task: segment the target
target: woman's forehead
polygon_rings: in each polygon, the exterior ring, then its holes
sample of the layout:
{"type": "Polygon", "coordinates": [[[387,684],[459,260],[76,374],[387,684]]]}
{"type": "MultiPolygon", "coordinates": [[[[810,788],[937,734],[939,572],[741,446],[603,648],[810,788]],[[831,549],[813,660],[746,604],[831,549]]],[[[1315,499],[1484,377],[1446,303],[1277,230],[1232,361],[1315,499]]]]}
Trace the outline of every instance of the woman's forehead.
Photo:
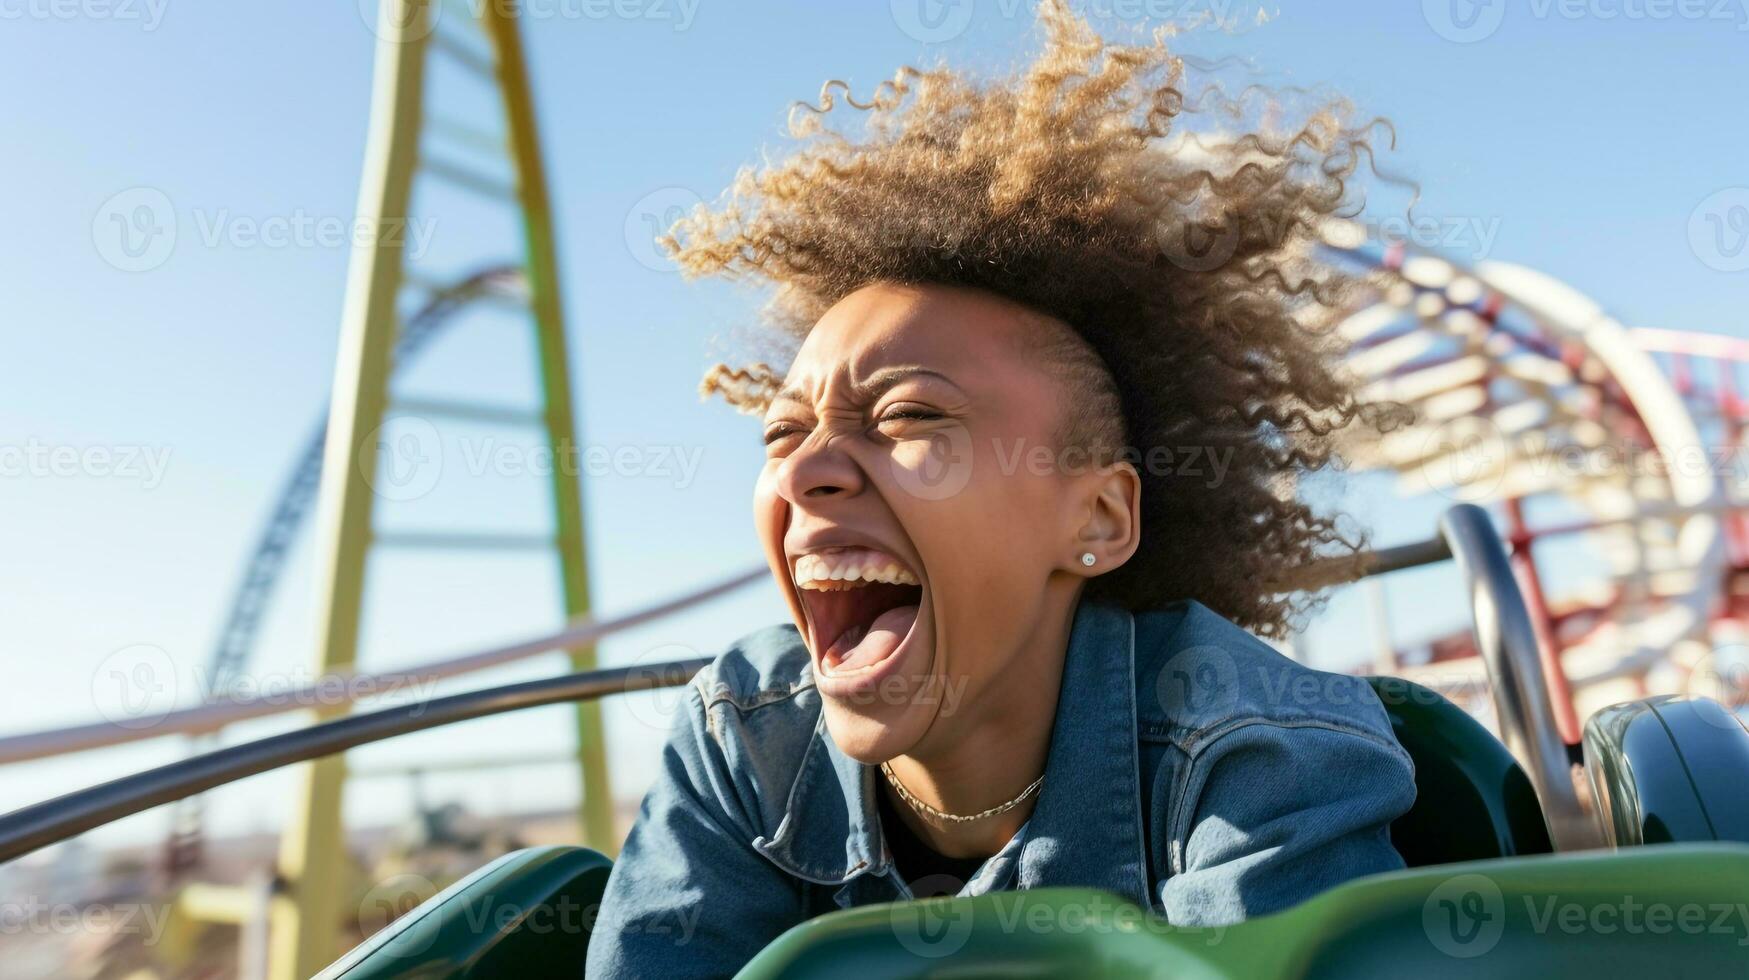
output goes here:
{"type": "Polygon", "coordinates": [[[1024,308],[998,296],[973,290],[941,286],[904,286],[880,284],[851,293],[823,315],[804,341],[788,373],[786,384],[819,384],[838,377],[860,384],[880,373],[902,368],[924,368],[966,385],[980,377],[1001,376],[1025,365],[1035,327],[1024,308]]]}

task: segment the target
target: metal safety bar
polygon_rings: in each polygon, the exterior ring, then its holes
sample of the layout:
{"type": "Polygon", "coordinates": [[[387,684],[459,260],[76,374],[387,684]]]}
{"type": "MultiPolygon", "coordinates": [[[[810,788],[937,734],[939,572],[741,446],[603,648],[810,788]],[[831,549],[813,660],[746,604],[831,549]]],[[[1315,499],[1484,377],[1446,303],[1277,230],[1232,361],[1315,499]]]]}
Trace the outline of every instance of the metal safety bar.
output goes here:
{"type": "Polygon", "coordinates": [[[1535,790],[1556,851],[1604,847],[1598,823],[1584,807],[1578,795],[1567,745],[1561,738],[1548,682],[1544,675],[1536,633],[1503,544],[1485,510],[1471,503],[1451,507],[1440,519],[1440,532],[1467,584],[1477,647],[1488,677],[1502,742],[1525,770],[1535,790]]]}
{"type": "Polygon", "coordinates": [[[1555,706],[1544,670],[1534,625],[1501,539],[1486,511],[1473,504],[1458,504],[1442,514],[1438,537],[1328,562],[1310,569],[1302,585],[1307,588],[1318,588],[1454,559],[1467,587],[1476,647],[1487,675],[1502,742],[1525,771],[1534,788],[1556,851],[1605,847],[1599,823],[1581,802],[1571,769],[1571,755],[1560,733],[1555,706]]]}
{"type": "Polygon", "coordinates": [[[710,659],[692,659],[584,672],[463,693],[347,717],[211,752],[90,787],[0,816],[0,862],[8,861],[112,821],[225,784],[292,764],[313,760],[377,741],[459,722],[533,707],[598,699],[604,696],[685,684],[710,659]]]}

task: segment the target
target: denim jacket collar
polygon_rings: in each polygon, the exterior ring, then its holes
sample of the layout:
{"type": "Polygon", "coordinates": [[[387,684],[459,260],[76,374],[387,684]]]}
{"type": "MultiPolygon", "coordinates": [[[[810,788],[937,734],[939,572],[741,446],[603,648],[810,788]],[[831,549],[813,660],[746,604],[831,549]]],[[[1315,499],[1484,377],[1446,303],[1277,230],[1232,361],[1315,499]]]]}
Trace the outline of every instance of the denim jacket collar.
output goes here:
{"type": "MultiPolygon", "coordinates": [[[[1147,907],[1149,889],[1142,821],[1136,703],[1134,619],[1121,609],[1084,602],[1077,609],[1066,654],[1044,783],[1021,840],[1013,874],[1020,889],[1066,884],[1107,889],[1147,907]]],[[[829,736],[822,718],[816,727],[776,834],[754,846],[792,874],[822,885],[843,886],[866,874],[885,875],[892,865],[881,836],[876,801],[875,769],[845,757],[829,736]]]]}

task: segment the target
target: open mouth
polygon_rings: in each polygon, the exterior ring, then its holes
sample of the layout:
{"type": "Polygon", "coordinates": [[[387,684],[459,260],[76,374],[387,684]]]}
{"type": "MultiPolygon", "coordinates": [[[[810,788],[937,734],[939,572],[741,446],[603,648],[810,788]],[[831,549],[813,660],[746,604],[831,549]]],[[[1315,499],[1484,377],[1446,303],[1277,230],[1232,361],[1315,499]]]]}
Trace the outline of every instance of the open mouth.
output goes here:
{"type": "Polygon", "coordinates": [[[800,556],[794,563],[794,580],[811,629],[813,645],[823,671],[831,676],[867,671],[893,656],[915,623],[923,594],[917,575],[891,555],[869,548],[845,547],[800,556]]]}

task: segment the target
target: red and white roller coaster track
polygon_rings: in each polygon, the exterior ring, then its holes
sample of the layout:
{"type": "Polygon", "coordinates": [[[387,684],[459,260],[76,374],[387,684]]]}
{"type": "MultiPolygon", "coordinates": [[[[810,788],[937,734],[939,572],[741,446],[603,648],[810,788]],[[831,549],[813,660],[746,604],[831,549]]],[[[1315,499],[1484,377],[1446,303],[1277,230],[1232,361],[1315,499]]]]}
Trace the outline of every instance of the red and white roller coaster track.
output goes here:
{"type": "MultiPolygon", "coordinates": [[[[1687,689],[1741,706],[1747,660],[1741,645],[1749,606],[1736,593],[1749,559],[1743,504],[1749,481],[1736,471],[1749,411],[1736,386],[1737,365],[1749,358],[1749,343],[1718,336],[1624,327],[1596,303],[1565,284],[1521,266],[1489,261],[1470,267],[1397,245],[1382,249],[1366,246],[1356,226],[1334,225],[1326,235],[1334,259],[1366,272],[1376,284],[1367,302],[1341,322],[1350,367],[1365,380],[1365,397],[1407,403],[1417,411],[1414,425],[1346,448],[1354,465],[1398,474],[1400,490],[1495,505],[1538,628],[1564,738],[1576,743],[1580,718],[1606,703],[1687,689]],[[1601,560],[1595,574],[1565,595],[1547,596],[1534,554],[1538,541],[1582,535],[1601,560]],[[1573,519],[1531,527],[1522,502],[1543,495],[1557,496],[1573,519]],[[1698,361],[1711,361],[1715,384],[1697,382],[1698,361]]],[[[1434,645],[1431,663],[1398,665],[1400,672],[1449,691],[1475,690],[1483,675],[1464,640],[1434,645]]]]}

